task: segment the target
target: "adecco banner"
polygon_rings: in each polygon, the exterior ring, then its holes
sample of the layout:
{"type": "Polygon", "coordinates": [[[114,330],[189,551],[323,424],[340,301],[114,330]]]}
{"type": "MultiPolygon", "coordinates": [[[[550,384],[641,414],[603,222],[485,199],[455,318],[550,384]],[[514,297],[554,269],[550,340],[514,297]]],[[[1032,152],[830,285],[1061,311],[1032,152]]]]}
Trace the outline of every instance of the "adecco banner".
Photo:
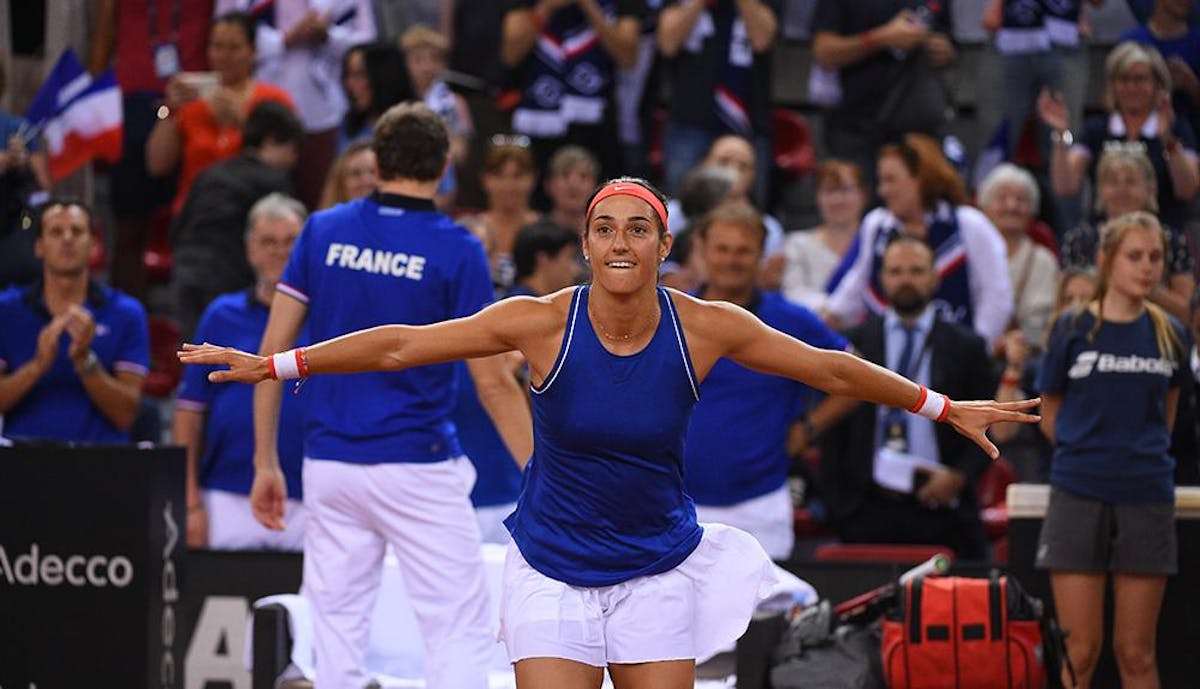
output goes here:
{"type": "Polygon", "coordinates": [[[132,447],[71,448],[33,446],[0,448],[0,689],[47,689],[78,687],[172,689],[183,686],[183,640],[179,621],[185,534],[184,453],[180,448],[137,449],[132,447]]]}

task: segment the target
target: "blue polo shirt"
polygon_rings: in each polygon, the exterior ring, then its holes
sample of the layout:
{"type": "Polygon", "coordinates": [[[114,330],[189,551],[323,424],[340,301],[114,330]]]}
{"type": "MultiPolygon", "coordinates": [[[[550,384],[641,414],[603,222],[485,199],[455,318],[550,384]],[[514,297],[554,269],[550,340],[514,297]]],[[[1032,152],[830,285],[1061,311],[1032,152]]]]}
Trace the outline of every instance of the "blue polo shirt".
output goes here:
{"type": "MultiPolygon", "coordinates": [[[[14,438],[31,438],[90,443],[130,443],[130,434],[113,426],[89,397],[67,354],[71,339],[65,331],[61,337],[59,354],[49,371],[14,407],[4,414],[3,435],[14,438]]],[[[95,319],[96,329],[91,348],[97,355],[104,369],[111,374],[124,371],[146,376],[149,364],[149,336],[145,310],[137,300],[114,289],[91,282],[85,306],[95,319]]],[[[8,289],[0,297],[0,371],[13,372],[34,358],[38,334],[52,319],[43,301],[43,286],[40,280],[29,287],[8,289]]]]}
{"type": "Polygon", "coordinates": [[[1105,321],[1093,337],[1094,314],[1087,311],[1065,314],[1053,327],[1037,385],[1042,392],[1063,396],[1055,423],[1056,445],[1051,465],[1050,484],[1070,492],[1114,505],[1174,501],[1174,460],[1168,453],[1171,438],[1167,428],[1166,396],[1169,389],[1189,384],[1190,372],[1186,358],[1191,346],[1181,325],[1171,319],[1182,346],[1172,358],[1159,353],[1152,322],[1147,312],[1130,323],[1105,321]]]}
{"type": "MultiPolygon", "coordinates": [[[[465,362],[456,362],[458,391],[452,417],[456,427],[463,450],[474,466],[478,475],[470,497],[474,507],[487,507],[515,503],[520,493],[522,474],[480,401],[472,378],[465,362]]],[[[537,296],[523,285],[516,285],[504,296],[537,296]]]]}
{"type": "MultiPolygon", "coordinates": [[[[687,492],[699,505],[727,506],[767,494],[781,487],[786,481],[789,464],[786,443],[790,426],[806,412],[813,393],[808,386],[790,379],[757,373],[727,359],[719,359],[701,385],[700,398],[693,411],[685,442],[685,484],[687,492]]],[[[779,292],[762,292],[755,296],[747,308],[767,325],[813,346],[827,349],[844,350],[849,345],[844,338],[831,330],[808,309],[788,301],[779,292]]]]}
{"type": "MultiPolygon", "coordinates": [[[[389,324],[424,325],[471,315],[493,300],[488,263],[480,241],[448,217],[434,210],[433,201],[377,192],[368,197],[311,214],[293,249],[278,290],[308,305],[309,335],[318,342],[357,330],[389,324]]],[[[307,417],[304,454],[308,457],[366,464],[401,462],[427,463],[445,460],[463,454],[450,416],[456,395],[455,365],[448,363],[389,372],[318,376],[307,382],[301,392],[315,400],[307,417]]]]}
{"type": "MultiPolygon", "coordinates": [[[[198,469],[199,486],[249,496],[253,482],[254,468],[253,386],[211,383],[207,377],[216,366],[187,366],[176,404],[176,408],[205,414],[203,449],[198,469]]],[[[193,340],[258,352],[270,310],[257,300],[252,288],[219,296],[210,303],[201,318],[193,340]]],[[[277,450],[290,499],[302,500],[301,469],[303,454],[303,425],[310,399],[308,395],[292,394],[292,384],[286,384],[279,421],[277,450]]],[[[306,329],[299,335],[298,346],[309,342],[306,329]]]]}

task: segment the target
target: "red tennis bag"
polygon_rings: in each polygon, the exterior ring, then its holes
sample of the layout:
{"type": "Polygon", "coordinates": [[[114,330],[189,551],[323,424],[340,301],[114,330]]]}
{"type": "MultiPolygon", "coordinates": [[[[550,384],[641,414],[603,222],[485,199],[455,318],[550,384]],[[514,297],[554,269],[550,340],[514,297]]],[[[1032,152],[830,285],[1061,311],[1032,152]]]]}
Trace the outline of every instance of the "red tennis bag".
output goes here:
{"type": "Polygon", "coordinates": [[[987,579],[956,577],[913,578],[897,592],[896,604],[885,614],[881,647],[884,676],[890,689],[1044,689],[1047,675],[1043,660],[1042,603],[1030,597],[1013,581],[1001,575],[987,579]]]}

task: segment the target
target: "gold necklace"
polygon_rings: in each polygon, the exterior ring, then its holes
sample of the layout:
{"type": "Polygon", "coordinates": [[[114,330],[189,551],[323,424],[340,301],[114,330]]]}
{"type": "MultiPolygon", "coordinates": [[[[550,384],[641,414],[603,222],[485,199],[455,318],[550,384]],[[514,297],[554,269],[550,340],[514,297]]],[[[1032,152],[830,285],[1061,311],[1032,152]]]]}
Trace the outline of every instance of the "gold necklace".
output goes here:
{"type": "Polygon", "coordinates": [[[609,332],[600,319],[597,317],[589,303],[588,310],[592,321],[597,326],[602,337],[611,341],[618,342],[626,342],[642,335],[652,326],[658,315],[658,311],[657,307],[649,316],[645,323],[638,329],[627,334],[621,335],[615,335],[609,332]]]}

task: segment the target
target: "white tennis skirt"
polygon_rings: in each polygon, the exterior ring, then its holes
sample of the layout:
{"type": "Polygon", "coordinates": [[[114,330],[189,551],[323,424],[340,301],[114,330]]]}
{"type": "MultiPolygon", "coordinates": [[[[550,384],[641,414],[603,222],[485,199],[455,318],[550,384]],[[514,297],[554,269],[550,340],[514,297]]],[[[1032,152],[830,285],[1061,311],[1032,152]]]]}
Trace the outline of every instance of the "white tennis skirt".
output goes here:
{"type": "Polygon", "coordinates": [[[530,566],[514,543],[509,545],[503,577],[500,635],[512,662],[533,658],[561,658],[594,666],[708,658],[733,644],[744,633],[757,605],[777,592],[781,582],[775,566],[755,538],[738,529],[718,524],[704,524],[702,541],[686,560],[672,570],[604,587],[576,587],[548,577],[530,566]]]}

